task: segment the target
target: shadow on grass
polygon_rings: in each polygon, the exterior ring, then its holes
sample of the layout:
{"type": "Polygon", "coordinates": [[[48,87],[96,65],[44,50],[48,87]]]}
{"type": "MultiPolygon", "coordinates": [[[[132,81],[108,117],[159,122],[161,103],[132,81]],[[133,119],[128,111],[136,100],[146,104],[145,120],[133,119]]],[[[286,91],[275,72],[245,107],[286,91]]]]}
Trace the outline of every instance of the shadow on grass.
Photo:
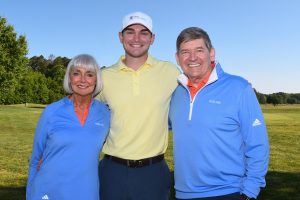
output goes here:
{"type": "Polygon", "coordinates": [[[23,187],[6,187],[0,186],[0,200],[25,200],[26,198],[26,190],[25,186],[23,187]]]}
{"type": "Polygon", "coordinates": [[[300,172],[297,173],[283,172],[269,171],[266,177],[267,186],[261,192],[260,197],[259,195],[259,200],[299,200],[300,198],[300,172]]]}
{"type": "Polygon", "coordinates": [[[24,107],[30,108],[34,108],[43,109],[47,106],[43,105],[28,105],[24,107]]]}
{"type": "MultiPolygon", "coordinates": [[[[269,171],[266,177],[267,187],[262,190],[259,196],[258,200],[300,200],[300,172],[298,173],[279,172],[269,171]]],[[[6,187],[0,186],[0,200],[25,200],[25,187],[6,187]]],[[[172,179],[171,190],[170,200],[175,200],[175,194],[173,184],[174,186],[174,173],[172,170],[171,175],[172,179]]]]}
{"type": "MultiPolygon", "coordinates": [[[[299,200],[300,198],[300,173],[278,172],[271,171],[267,173],[266,180],[267,184],[266,188],[262,189],[260,194],[258,198],[258,200],[299,200]]],[[[172,176],[172,180],[171,193],[170,200],[175,200],[175,192],[173,187],[174,183],[174,173],[172,170],[171,174],[172,176]]]]}

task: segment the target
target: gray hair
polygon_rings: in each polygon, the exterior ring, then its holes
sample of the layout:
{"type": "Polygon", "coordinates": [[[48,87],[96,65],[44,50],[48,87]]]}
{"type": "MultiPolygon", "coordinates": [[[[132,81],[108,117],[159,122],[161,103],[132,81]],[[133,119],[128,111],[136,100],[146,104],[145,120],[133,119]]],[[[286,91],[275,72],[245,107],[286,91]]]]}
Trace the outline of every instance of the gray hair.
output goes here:
{"type": "Polygon", "coordinates": [[[200,28],[196,27],[190,27],[181,31],[181,32],[177,38],[176,45],[176,47],[177,53],[180,49],[180,45],[183,43],[188,42],[192,40],[199,39],[204,39],[205,44],[209,51],[213,48],[213,46],[210,39],[208,34],[207,33],[207,32],[200,28]]]}
{"type": "Polygon", "coordinates": [[[68,94],[72,94],[74,92],[73,91],[70,84],[70,74],[71,70],[81,67],[82,68],[93,71],[96,73],[96,85],[92,95],[94,97],[98,95],[102,89],[102,85],[101,72],[96,60],[95,59],[95,58],[90,55],[86,54],[80,54],[72,58],[72,59],[69,63],[64,77],[63,86],[65,90],[68,94]]]}

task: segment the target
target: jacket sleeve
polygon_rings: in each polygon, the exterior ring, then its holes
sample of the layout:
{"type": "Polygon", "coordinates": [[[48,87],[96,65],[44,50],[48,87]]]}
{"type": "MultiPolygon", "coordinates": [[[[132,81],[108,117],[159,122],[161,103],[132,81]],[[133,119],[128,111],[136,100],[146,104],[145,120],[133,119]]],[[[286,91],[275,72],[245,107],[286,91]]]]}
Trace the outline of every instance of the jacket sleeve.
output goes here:
{"type": "Polygon", "coordinates": [[[260,188],[265,187],[266,183],[265,178],[268,169],[269,159],[269,145],[266,126],[263,115],[260,105],[252,88],[250,84],[249,84],[242,93],[241,97],[239,115],[243,141],[244,146],[245,164],[245,176],[243,180],[241,191],[243,193],[250,197],[256,198],[260,192],[260,188]]]}
{"type": "Polygon", "coordinates": [[[47,135],[47,127],[48,115],[47,108],[46,108],[41,115],[36,128],[33,144],[32,151],[32,155],[29,164],[29,168],[27,184],[26,191],[26,199],[30,199],[31,194],[33,189],[32,186],[35,177],[38,172],[38,166],[43,154],[45,148],[47,135]]]}

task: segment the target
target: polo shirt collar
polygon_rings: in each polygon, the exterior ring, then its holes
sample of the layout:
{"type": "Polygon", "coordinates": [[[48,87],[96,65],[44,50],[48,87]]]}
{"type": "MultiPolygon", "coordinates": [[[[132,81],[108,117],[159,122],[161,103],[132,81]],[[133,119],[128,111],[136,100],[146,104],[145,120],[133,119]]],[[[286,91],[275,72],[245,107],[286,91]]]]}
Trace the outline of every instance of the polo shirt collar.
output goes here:
{"type": "MultiPolygon", "coordinates": [[[[146,61],[139,69],[140,70],[144,68],[152,67],[155,66],[155,60],[152,56],[148,54],[148,57],[146,61]]],[[[123,59],[124,61],[125,57],[123,54],[119,59],[118,62],[119,70],[124,71],[132,71],[132,69],[124,64],[123,59]]]]}

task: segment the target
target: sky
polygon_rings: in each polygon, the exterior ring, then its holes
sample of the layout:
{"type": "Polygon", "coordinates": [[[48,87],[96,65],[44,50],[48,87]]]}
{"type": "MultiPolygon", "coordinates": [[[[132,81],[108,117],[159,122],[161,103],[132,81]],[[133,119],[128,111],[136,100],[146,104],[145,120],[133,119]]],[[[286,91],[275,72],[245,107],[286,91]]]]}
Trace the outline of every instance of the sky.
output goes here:
{"type": "Polygon", "coordinates": [[[17,34],[26,36],[29,51],[27,57],[29,58],[42,55],[47,58],[51,55],[71,58],[82,53],[88,53],[95,57],[101,66],[109,66],[115,63],[124,52],[122,45],[119,40],[118,33],[120,31],[123,17],[131,12],[142,11],[150,15],[153,21],[153,31],[156,37],[154,42],[150,49],[150,54],[158,59],[170,61],[176,64],[175,56],[176,50],[176,39],[179,33],[185,28],[195,26],[202,28],[209,34],[213,45],[216,50],[216,58],[226,72],[243,77],[248,80],[257,91],[266,94],[279,92],[292,93],[300,93],[300,0],[294,0],[153,0],[0,0],[0,16],[5,17],[17,34]]]}

